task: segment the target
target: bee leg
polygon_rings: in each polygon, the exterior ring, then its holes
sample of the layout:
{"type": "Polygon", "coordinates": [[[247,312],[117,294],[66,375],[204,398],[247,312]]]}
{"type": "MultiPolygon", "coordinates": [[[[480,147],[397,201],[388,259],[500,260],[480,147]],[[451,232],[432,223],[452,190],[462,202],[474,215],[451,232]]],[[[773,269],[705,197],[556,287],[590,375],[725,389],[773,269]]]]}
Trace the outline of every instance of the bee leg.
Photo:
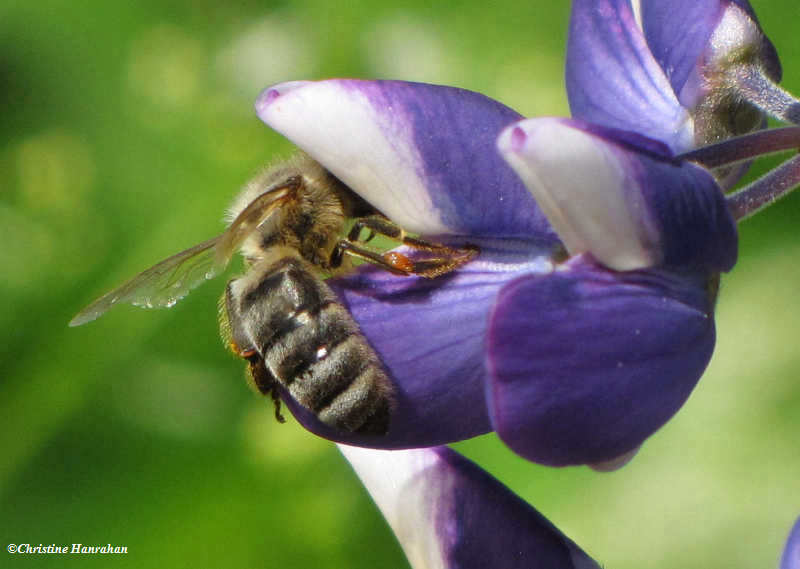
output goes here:
{"type": "Polygon", "coordinates": [[[275,418],[278,423],[284,424],[287,421],[281,413],[281,400],[279,395],[278,390],[273,388],[270,394],[273,401],[275,418]]]}
{"type": "Polygon", "coordinates": [[[334,248],[331,254],[329,261],[329,267],[333,269],[340,267],[342,263],[344,250],[338,244],[334,248]]]}
{"type": "Polygon", "coordinates": [[[437,256],[425,259],[413,260],[401,253],[395,252],[388,252],[384,256],[398,257],[392,259],[392,263],[405,265],[410,262],[411,266],[410,273],[427,278],[434,278],[449,273],[476,257],[479,252],[478,247],[469,244],[461,248],[449,248],[448,246],[441,256],[437,256]]]}
{"type": "Polygon", "coordinates": [[[351,255],[381,266],[389,270],[398,274],[407,274],[404,272],[399,272],[385,266],[381,256],[373,253],[367,249],[355,245],[355,243],[368,243],[379,233],[390,237],[394,237],[395,232],[399,237],[401,229],[381,216],[376,215],[363,218],[357,218],[347,235],[346,239],[340,241],[332,252],[329,261],[330,268],[337,268],[341,266],[345,252],[351,255]],[[381,226],[383,221],[390,225],[395,229],[388,229],[393,234],[389,235],[385,232],[373,230],[373,226],[381,226]],[[362,240],[361,235],[364,228],[370,229],[368,235],[362,240]]]}
{"type": "Polygon", "coordinates": [[[373,215],[356,219],[348,234],[347,239],[352,242],[362,242],[367,243],[373,239],[377,233],[391,238],[399,240],[402,235],[402,229],[384,217],[379,215],[373,215]],[[369,233],[365,239],[359,239],[363,229],[368,229],[369,233]]]}
{"type": "Polygon", "coordinates": [[[374,215],[356,219],[347,237],[350,242],[361,242],[366,243],[371,240],[378,234],[397,240],[401,240],[404,235],[404,231],[398,226],[384,217],[379,215],[374,215]],[[364,239],[359,239],[363,229],[368,229],[370,234],[364,239]]]}
{"type": "Polygon", "coordinates": [[[341,262],[342,255],[346,253],[350,255],[367,261],[397,275],[406,276],[413,274],[413,263],[409,258],[402,254],[389,252],[385,254],[380,254],[359,246],[347,240],[342,240],[337,243],[331,258],[332,262],[337,259],[341,262]]]}
{"type": "Polygon", "coordinates": [[[383,216],[371,216],[357,219],[345,240],[339,242],[331,257],[332,266],[339,266],[344,253],[355,256],[377,265],[396,274],[405,275],[414,275],[432,278],[451,272],[472,259],[478,254],[479,250],[476,246],[466,245],[460,249],[407,236],[404,230],[383,216]],[[409,247],[432,254],[432,256],[422,259],[413,259],[402,253],[390,251],[384,254],[378,254],[356,244],[367,242],[378,234],[397,240],[409,247]],[[368,229],[369,233],[366,239],[359,239],[363,229],[368,229]]]}
{"type": "Polygon", "coordinates": [[[225,293],[221,299],[219,305],[221,333],[225,342],[231,351],[248,362],[248,373],[252,383],[262,394],[271,396],[275,409],[275,418],[280,423],[284,423],[285,419],[280,412],[281,402],[277,388],[277,381],[272,374],[266,367],[263,360],[257,350],[251,345],[243,325],[242,318],[239,312],[238,303],[234,301],[232,290],[232,279],[226,287],[225,293]]]}
{"type": "Polygon", "coordinates": [[[460,264],[472,259],[479,252],[476,246],[466,245],[462,248],[456,248],[445,245],[407,236],[405,231],[393,222],[381,216],[370,216],[357,220],[348,236],[349,241],[358,241],[358,237],[364,228],[369,229],[370,234],[365,242],[373,238],[376,233],[399,241],[403,244],[417,250],[440,254],[442,259],[451,258],[458,260],[460,264]]]}
{"type": "Polygon", "coordinates": [[[281,413],[281,402],[277,387],[277,382],[273,375],[266,367],[263,360],[258,354],[254,353],[245,357],[249,365],[248,369],[254,385],[262,394],[270,396],[273,402],[275,410],[275,418],[280,423],[285,423],[285,419],[281,413]]]}

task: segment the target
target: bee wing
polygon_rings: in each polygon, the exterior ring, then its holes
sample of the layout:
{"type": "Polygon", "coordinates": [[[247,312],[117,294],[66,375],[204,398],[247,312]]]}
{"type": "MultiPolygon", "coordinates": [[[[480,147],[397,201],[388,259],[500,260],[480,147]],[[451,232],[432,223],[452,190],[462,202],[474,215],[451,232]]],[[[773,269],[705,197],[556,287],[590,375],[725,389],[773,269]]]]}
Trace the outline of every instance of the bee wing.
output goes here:
{"type": "Polygon", "coordinates": [[[81,325],[99,317],[116,304],[127,303],[148,308],[161,307],[170,307],[187,295],[189,291],[215,276],[219,271],[214,262],[215,247],[223,236],[218,236],[176,254],[164,260],[134,277],[119,287],[107,293],[93,302],[74,317],[68,325],[72,327],[81,325]]]}
{"type": "Polygon", "coordinates": [[[254,231],[277,209],[291,199],[302,182],[299,177],[294,176],[278,185],[270,188],[256,198],[236,217],[223,234],[171,256],[136,276],[119,287],[100,297],[80,312],[70,321],[69,326],[78,326],[96,319],[116,304],[127,303],[147,308],[170,307],[186,296],[191,290],[223,271],[238,247],[254,231]]]}
{"type": "Polygon", "coordinates": [[[214,266],[219,267],[226,266],[234,252],[241,246],[242,242],[279,208],[295,197],[296,192],[302,183],[300,177],[294,176],[277,185],[272,187],[257,197],[243,210],[237,216],[222,235],[215,249],[214,266]]]}

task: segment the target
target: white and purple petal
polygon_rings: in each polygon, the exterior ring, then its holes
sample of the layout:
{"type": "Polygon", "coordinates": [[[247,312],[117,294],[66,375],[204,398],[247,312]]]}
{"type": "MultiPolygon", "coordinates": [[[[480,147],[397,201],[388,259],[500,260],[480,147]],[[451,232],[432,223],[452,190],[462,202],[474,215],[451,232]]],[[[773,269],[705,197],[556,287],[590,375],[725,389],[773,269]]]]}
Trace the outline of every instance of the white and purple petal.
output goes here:
{"type": "Polygon", "coordinates": [[[635,449],[683,405],[706,367],[714,348],[715,332],[712,312],[715,281],[654,270],[621,273],[610,271],[586,258],[575,258],[550,276],[524,276],[506,286],[500,293],[490,321],[487,346],[490,378],[487,395],[496,432],[513,450],[532,461],[550,465],[589,464],[613,461],[635,449]]]}
{"type": "Polygon", "coordinates": [[[453,234],[499,237],[517,237],[555,242],[556,238],[537,206],[514,173],[496,153],[494,142],[501,129],[521,118],[516,112],[483,95],[457,88],[399,81],[334,80],[284,83],[266,89],[257,100],[256,107],[259,117],[318,161],[363,198],[405,229],[425,235],[453,234]]]}
{"type": "Polygon", "coordinates": [[[671,87],[669,80],[648,46],[629,0],[573,0],[567,49],[566,82],[568,98],[573,116],[586,121],[614,128],[633,131],[664,142],[675,152],[694,147],[693,125],[688,113],[680,104],[671,87]]]}
{"type": "Polygon", "coordinates": [[[557,569],[599,569],[598,564],[537,511],[476,465],[447,447],[401,451],[375,451],[340,445],[340,449],[356,471],[397,537],[413,569],[483,569],[487,567],[557,569]]]}
{"type": "Polygon", "coordinates": [[[674,160],[664,145],[634,133],[602,127],[568,119],[543,118],[522,121],[503,132],[498,141],[499,150],[525,182],[571,255],[590,253],[600,262],[610,268],[623,271],[658,266],[668,266],[711,272],[728,271],[735,263],[738,248],[736,226],[721,191],[707,171],[690,163],[674,160]]]}

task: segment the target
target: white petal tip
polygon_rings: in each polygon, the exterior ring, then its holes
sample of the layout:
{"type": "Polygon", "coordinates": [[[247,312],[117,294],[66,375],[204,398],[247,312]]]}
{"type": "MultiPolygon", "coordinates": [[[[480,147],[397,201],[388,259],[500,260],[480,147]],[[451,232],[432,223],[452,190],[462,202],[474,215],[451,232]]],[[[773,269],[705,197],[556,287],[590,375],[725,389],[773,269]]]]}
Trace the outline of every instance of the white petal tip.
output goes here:
{"type": "Polygon", "coordinates": [[[509,149],[513,152],[517,153],[521,152],[525,145],[527,139],[527,135],[525,131],[518,126],[514,126],[516,127],[512,127],[509,138],[509,149]]]}
{"type": "Polygon", "coordinates": [[[258,96],[255,103],[255,108],[258,115],[263,119],[267,116],[270,109],[276,101],[286,94],[312,82],[309,81],[292,81],[278,84],[265,88],[258,96]]]}

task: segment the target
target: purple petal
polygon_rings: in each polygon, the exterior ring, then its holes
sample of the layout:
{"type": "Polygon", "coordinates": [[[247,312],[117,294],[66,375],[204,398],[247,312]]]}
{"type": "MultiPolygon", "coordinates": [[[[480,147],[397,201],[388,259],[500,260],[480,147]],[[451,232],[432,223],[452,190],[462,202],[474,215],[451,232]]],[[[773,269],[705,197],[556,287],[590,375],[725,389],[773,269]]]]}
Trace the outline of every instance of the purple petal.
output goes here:
{"type": "Polygon", "coordinates": [[[638,453],[641,447],[639,446],[617,457],[597,463],[587,463],[587,466],[596,471],[601,472],[611,472],[620,469],[629,463],[638,453]]]}
{"type": "Polygon", "coordinates": [[[555,236],[532,198],[514,173],[497,154],[494,141],[502,128],[521,118],[516,112],[480,94],[456,88],[398,81],[367,81],[338,79],[316,82],[296,82],[277,85],[265,90],[255,105],[261,119],[291,140],[332,172],[356,192],[394,221],[409,231],[424,234],[459,234],[522,237],[555,242],[555,236]]]}
{"type": "Polygon", "coordinates": [[[664,245],[664,264],[673,267],[689,267],[709,273],[730,271],[736,263],[738,252],[738,236],[736,224],[729,210],[722,192],[709,172],[691,163],[683,162],[672,164],[643,157],[639,163],[643,189],[650,193],[646,198],[658,219],[664,245]]]}
{"type": "Polygon", "coordinates": [[[521,121],[501,134],[498,143],[500,151],[526,183],[571,254],[590,252],[600,263],[617,270],[630,270],[659,265],[694,268],[710,272],[727,271],[735,264],[737,249],[736,226],[721,191],[707,171],[695,165],[673,159],[655,142],[636,134],[592,125],[573,120],[545,118],[521,121]]]}
{"type": "Polygon", "coordinates": [[[609,127],[637,132],[665,143],[676,152],[693,147],[693,127],[688,115],[679,103],[663,70],[653,56],[637,23],[629,0],[573,0],[567,51],[566,84],[570,107],[574,117],[609,127]]]}
{"type": "Polygon", "coordinates": [[[667,75],[675,93],[680,93],[690,73],[707,47],[708,42],[722,15],[724,7],[720,0],[674,0],[667,2],[660,0],[641,0],[642,27],[653,55],[667,75]]]}
{"type": "Polygon", "coordinates": [[[791,531],[781,558],[780,569],[800,569],[800,518],[798,518],[791,531]]]}
{"type": "Polygon", "coordinates": [[[673,89],[685,107],[694,107],[698,102],[697,98],[705,95],[704,89],[687,83],[705,83],[710,72],[695,68],[734,65],[735,61],[755,58],[773,80],[778,81],[781,75],[780,63],[775,48],[763,34],[751,6],[746,0],[722,0],[698,2],[694,0],[677,0],[669,3],[658,0],[642,0],[642,22],[646,38],[655,58],[667,74],[673,89]],[[745,51],[752,53],[750,57],[743,56],[745,51]],[[700,77],[692,77],[699,72],[700,77]]]}
{"type": "Polygon", "coordinates": [[[491,383],[488,397],[496,432],[514,451],[531,460],[550,465],[601,463],[618,458],[637,447],[671,417],[684,404],[710,359],[715,339],[711,293],[712,283],[698,277],[679,276],[657,271],[614,273],[580,257],[552,275],[522,277],[501,291],[490,321],[488,348],[491,383]]]}
{"type": "Polygon", "coordinates": [[[555,569],[599,569],[598,565],[537,511],[476,465],[446,447],[404,451],[379,451],[340,446],[340,450],[350,462],[396,535],[413,569],[445,568],[460,569],[484,569],[489,567],[555,569]]]}
{"type": "Polygon", "coordinates": [[[396,387],[396,404],[387,434],[380,437],[363,438],[332,431],[289,400],[288,404],[297,418],[312,432],[333,440],[379,448],[402,448],[437,445],[472,437],[492,430],[485,402],[485,337],[489,314],[497,293],[504,285],[523,274],[552,271],[552,265],[543,250],[528,242],[520,243],[482,241],[480,257],[453,274],[435,279],[396,276],[374,267],[362,266],[359,273],[327,281],[341,298],[384,364],[396,387]]]}

